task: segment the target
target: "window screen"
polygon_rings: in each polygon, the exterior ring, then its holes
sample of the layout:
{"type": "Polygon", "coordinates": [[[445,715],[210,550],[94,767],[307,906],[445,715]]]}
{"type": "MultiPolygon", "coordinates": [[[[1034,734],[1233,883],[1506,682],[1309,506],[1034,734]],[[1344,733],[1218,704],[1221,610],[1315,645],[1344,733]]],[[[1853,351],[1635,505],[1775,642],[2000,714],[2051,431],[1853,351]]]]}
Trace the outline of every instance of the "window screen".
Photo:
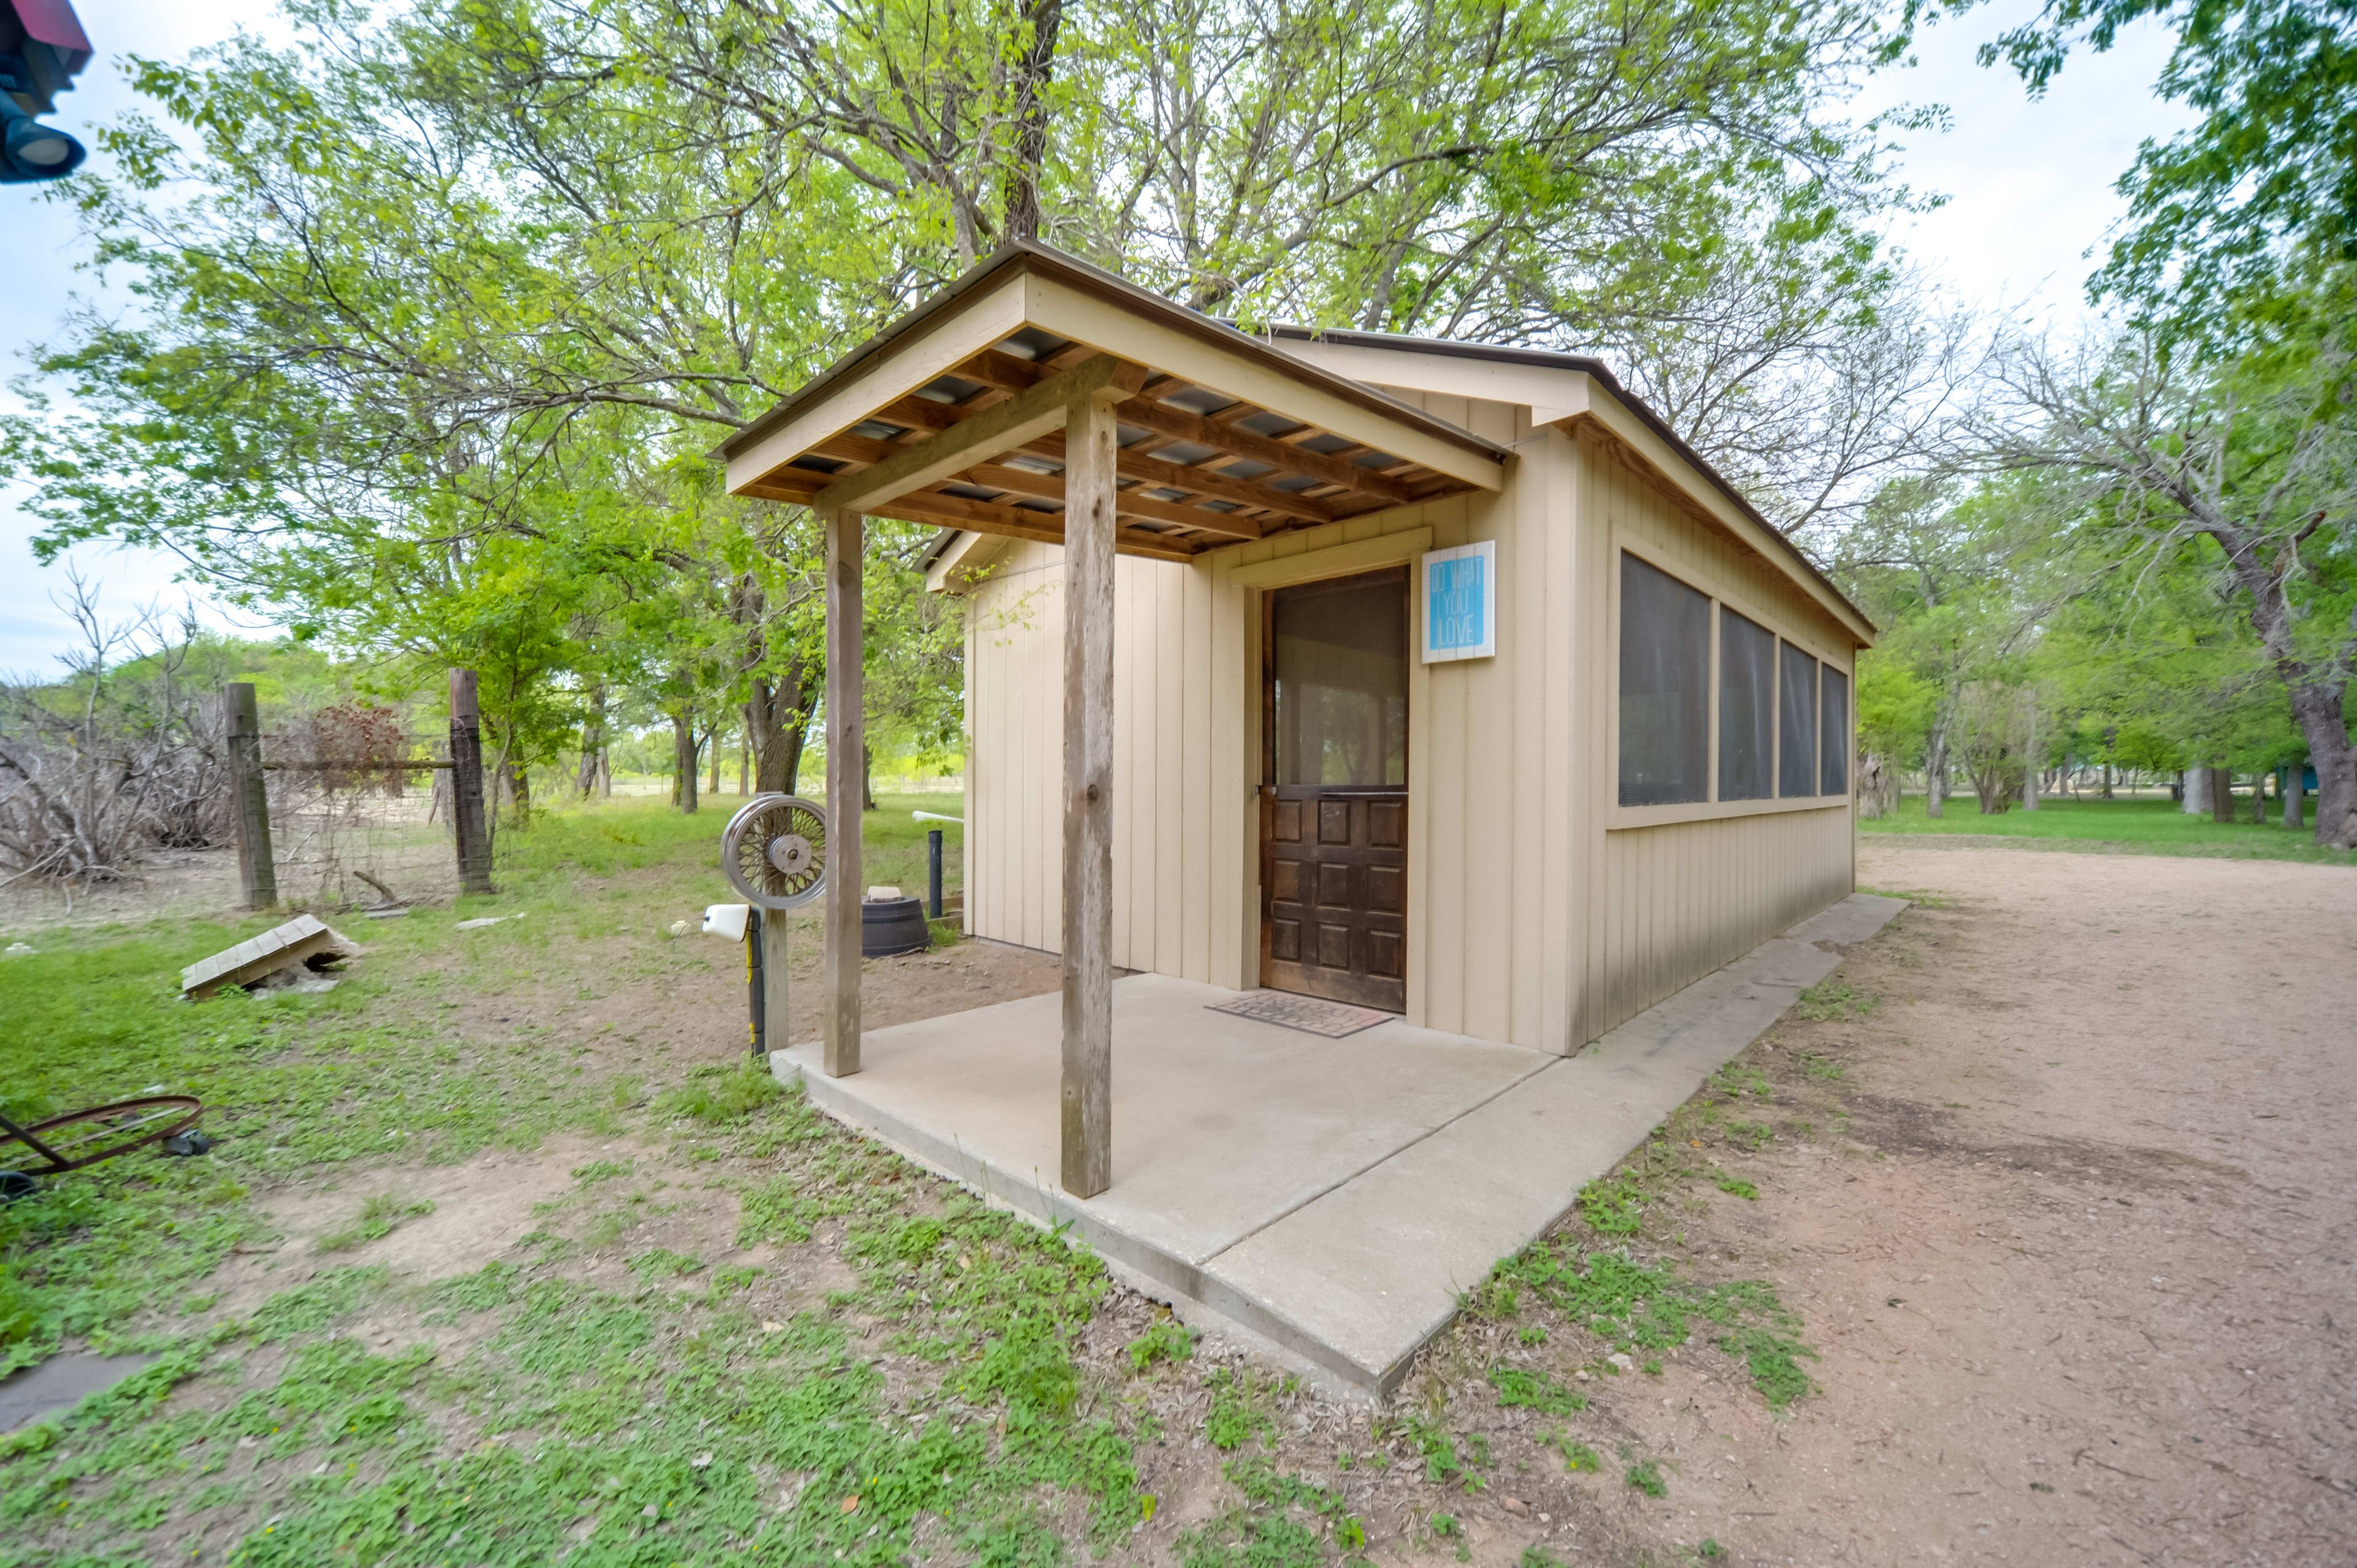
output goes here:
{"type": "Polygon", "coordinates": [[[1619,800],[1624,807],[1699,801],[1707,798],[1709,598],[1625,553],[1620,608],[1619,800]]]}
{"type": "Polygon", "coordinates": [[[1815,795],[1818,742],[1816,717],[1817,660],[1786,643],[1781,644],[1779,795],[1789,798],[1815,795]]]}
{"type": "Polygon", "coordinates": [[[1847,792],[1848,728],[1848,677],[1828,665],[1821,672],[1821,762],[1820,792],[1830,796],[1847,792]]]}
{"type": "Polygon", "coordinates": [[[1762,800],[1773,796],[1775,637],[1765,629],[1723,607],[1720,612],[1720,661],[1718,799],[1724,800],[1762,800]]]}
{"type": "Polygon", "coordinates": [[[1406,781],[1408,650],[1406,569],[1395,568],[1384,572],[1278,589],[1271,607],[1275,681],[1275,783],[1283,785],[1403,787],[1406,781]]]}

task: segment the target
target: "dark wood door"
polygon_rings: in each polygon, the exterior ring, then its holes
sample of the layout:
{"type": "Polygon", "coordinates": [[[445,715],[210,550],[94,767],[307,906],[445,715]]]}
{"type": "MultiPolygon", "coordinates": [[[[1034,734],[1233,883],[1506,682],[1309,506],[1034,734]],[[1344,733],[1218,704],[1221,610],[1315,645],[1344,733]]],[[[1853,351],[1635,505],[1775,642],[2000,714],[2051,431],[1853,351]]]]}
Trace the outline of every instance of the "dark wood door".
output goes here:
{"type": "Polygon", "coordinates": [[[1264,777],[1262,789],[1263,985],[1394,1011],[1405,1008],[1408,788],[1406,775],[1407,580],[1405,567],[1274,591],[1265,598],[1264,777]]]}

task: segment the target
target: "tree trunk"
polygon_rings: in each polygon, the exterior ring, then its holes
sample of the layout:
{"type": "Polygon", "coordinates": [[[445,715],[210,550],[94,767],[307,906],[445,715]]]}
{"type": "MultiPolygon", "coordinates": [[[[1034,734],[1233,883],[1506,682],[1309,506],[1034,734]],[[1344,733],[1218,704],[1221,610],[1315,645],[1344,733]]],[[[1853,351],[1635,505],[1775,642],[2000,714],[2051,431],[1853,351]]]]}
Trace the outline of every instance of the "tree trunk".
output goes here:
{"type": "Polygon", "coordinates": [[[607,687],[601,682],[591,688],[589,695],[589,712],[584,725],[579,769],[576,779],[576,791],[581,799],[587,800],[596,788],[600,753],[606,743],[607,687]]]}
{"type": "Polygon", "coordinates": [[[2211,787],[2213,773],[2207,766],[2194,766],[2183,770],[2182,810],[2186,815],[2201,815],[2211,811],[2211,787]]]}
{"type": "Polygon", "coordinates": [[[1946,782],[1947,753],[1948,704],[1943,703],[1935,715],[1927,738],[1926,759],[1926,811],[1928,818],[1942,818],[1946,782]]]}
{"type": "Polygon", "coordinates": [[[872,750],[863,742],[862,750],[862,787],[863,811],[871,811],[877,810],[873,786],[872,767],[872,750]]]}
{"type": "Polygon", "coordinates": [[[2102,767],[2101,798],[2107,800],[2114,799],[2114,777],[2112,765],[2106,761],[2102,767]]]}
{"type": "Polygon", "coordinates": [[[694,735],[692,708],[675,713],[671,716],[674,737],[674,780],[673,801],[682,814],[694,814],[697,810],[697,795],[699,750],[694,735]]]}
{"type": "Polygon", "coordinates": [[[1039,185],[1046,155],[1049,111],[1046,91],[1051,83],[1060,29],[1062,0],[1026,0],[1023,9],[1029,29],[1017,75],[1017,154],[1005,199],[1004,235],[1009,241],[1037,241],[1041,217],[1039,185]]]}
{"type": "Polygon", "coordinates": [[[2283,810],[2279,825],[2286,830],[2298,831],[2303,827],[2303,807],[2305,760],[2295,760],[2284,770],[2283,810]]]}
{"type": "Polygon", "coordinates": [[[2211,768],[2210,794],[2212,808],[2212,818],[2214,822],[2232,823],[2235,821],[2233,788],[2233,772],[2226,768],[2211,768]]]}
{"type": "Polygon", "coordinates": [[[2025,763],[2021,804],[2026,811],[2034,811],[2039,809],[2042,771],[2042,765],[2039,739],[2037,699],[2034,687],[2025,694],[2026,718],[2025,763]]]}
{"type": "Polygon", "coordinates": [[[820,693],[815,684],[808,682],[799,662],[795,660],[774,688],[765,677],[756,674],[751,681],[751,697],[746,705],[747,727],[753,755],[754,788],[758,792],[795,793],[811,719],[820,693]]]}
{"type": "Polygon", "coordinates": [[[710,771],[708,793],[716,798],[720,794],[722,779],[722,750],[720,735],[716,727],[705,737],[710,749],[710,771]]]}
{"type": "Polygon", "coordinates": [[[602,798],[610,798],[613,792],[610,761],[610,743],[600,746],[597,757],[598,790],[602,798]]]}
{"type": "Polygon", "coordinates": [[[1883,756],[1878,753],[1867,753],[1859,761],[1857,777],[1857,807],[1861,820],[1878,820],[1893,812],[1896,800],[1895,774],[1883,756]]]}
{"type": "Polygon", "coordinates": [[[528,820],[532,807],[528,766],[523,760],[511,756],[506,764],[507,788],[511,810],[516,820],[520,822],[528,820]]]}
{"type": "Polygon", "coordinates": [[[738,794],[741,799],[749,795],[749,739],[740,729],[738,754],[738,794]]]}
{"type": "Polygon", "coordinates": [[[2352,746],[2344,720],[2342,693],[2326,681],[2296,685],[2291,693],[2294,715],[2299,721],[2317,775],[2315,843],[2346,849],[2357,847],[2357,747],[2352,746]]]}

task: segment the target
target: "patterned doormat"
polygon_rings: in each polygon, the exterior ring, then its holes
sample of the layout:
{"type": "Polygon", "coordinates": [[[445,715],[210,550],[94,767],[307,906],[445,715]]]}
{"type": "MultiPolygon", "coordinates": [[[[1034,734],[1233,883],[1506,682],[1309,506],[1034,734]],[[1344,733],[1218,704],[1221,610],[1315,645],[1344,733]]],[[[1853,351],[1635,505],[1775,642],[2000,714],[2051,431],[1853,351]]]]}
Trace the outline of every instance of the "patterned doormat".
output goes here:
{"type": "Polygon", "coordinates": [[[1208,1009],[1249,1018],[1330,1038],[1341,1038],[1398,1016],[1394,1014],[1292,993],[1265,989],[1242,993],[1232,1000],[1207,1004],[1208,1009]]]}

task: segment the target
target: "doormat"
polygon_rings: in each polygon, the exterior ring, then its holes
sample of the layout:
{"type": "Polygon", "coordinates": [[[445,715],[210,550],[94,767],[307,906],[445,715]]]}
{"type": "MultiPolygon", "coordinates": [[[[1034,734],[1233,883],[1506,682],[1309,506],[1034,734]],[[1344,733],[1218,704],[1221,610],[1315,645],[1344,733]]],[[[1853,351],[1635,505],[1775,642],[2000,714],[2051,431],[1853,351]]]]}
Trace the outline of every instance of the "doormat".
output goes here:
{"type": "Polygon", "coordinates": [[[1347,1036],[1398,1016],[1390,1013],[1302,995],[1266,989],[1240,994],[1232,1000],[1207,1004],[1209,1009],[1333,1038],[1347,1036]]]}

